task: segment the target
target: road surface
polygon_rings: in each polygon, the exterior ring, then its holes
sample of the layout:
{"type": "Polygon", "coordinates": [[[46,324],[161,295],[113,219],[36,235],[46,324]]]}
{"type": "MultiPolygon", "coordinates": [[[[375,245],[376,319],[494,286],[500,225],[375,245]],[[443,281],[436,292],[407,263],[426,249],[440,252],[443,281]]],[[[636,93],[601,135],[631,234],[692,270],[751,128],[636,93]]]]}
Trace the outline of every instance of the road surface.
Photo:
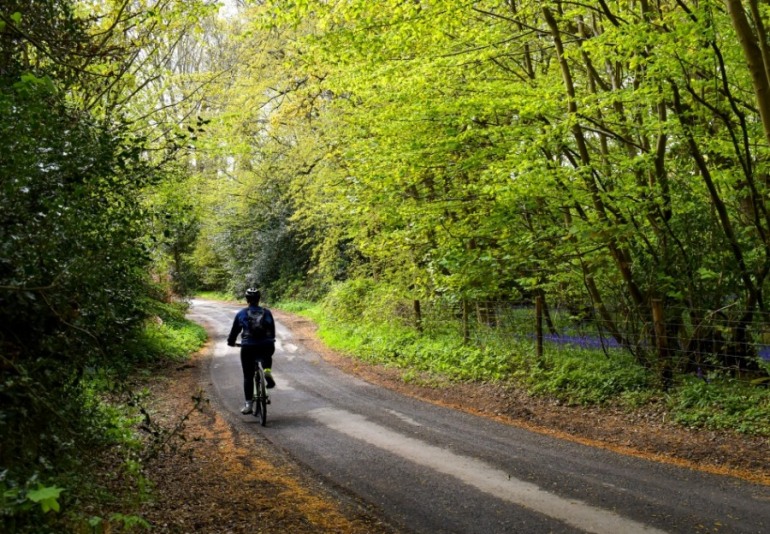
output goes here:
{"type": "Polygon", "coordinates": [[[239,352],[224,343],[239,305],[195,299],[189,316],[207,327],[214,344],[210,366],[211,393],[227,412],[227,418],[278,446],[330,484],[349,491],[379,510],[384,518],[405,533],[561,533],[588,532],[614,534],[649,533],[770,533],[770,487],[637,459],[537,434],[509,425],[419,401],[370,384],[337,370],[305,347],[283,324],[277,323],[277,345],[272,369],[278,385],[271,393],[267,427],[261,427],[255,418],[238,414],[243,402],[239,352]]]}

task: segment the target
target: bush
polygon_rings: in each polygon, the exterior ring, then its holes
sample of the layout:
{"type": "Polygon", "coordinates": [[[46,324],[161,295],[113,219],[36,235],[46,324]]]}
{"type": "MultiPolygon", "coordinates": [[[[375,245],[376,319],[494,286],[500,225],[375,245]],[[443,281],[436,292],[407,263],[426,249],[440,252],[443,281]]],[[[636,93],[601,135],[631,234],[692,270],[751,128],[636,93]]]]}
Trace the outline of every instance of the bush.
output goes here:
{"type": "Polygon", "coordinates": [[[362,278],[353,279],[334,285],[324,299],[322,307],[327,319],[331,321],[347,322],[353,324],[359,322],[366,312],[370,294],[375,288],[375,284],[371,279],[362,278]]]}
{"type": "Polygon", "coordinates": [[[377,284],[369,278],[357,278],[336,284],[322,300],[322,306],[328,320],[340,321],[355,324],[363,323],[375,326],[385,324],[397,327],[413,325],[412,301],[399,288],[384,284],[377,284]]]}
{"type": "MultiPolygon", "coordinates": [[[[47,413],[23,431],[31,434],[32,430],[39,433],[36,449],[24,452],[34,457],[14,464],[13,469],[0,470],[0,532],[62,532],[62,521],[87,523],[77,505],[85,501],[94,506],[100,501],[134,498],[136,494],[147,496],[148,489],[142,475],[141,462],[146,445],[136,432],[137,424],[145,421],[138,407],[141,396],[132,390],[135,382],[131,375],[141,370],[143,365],[153,365],[168,358],[178,359],[200,348],[206,338],[205,331],[199,326],[184,319],[184,303],[171,304],[158,302],[153,308],[160,313],[157,321],[149,321],[131,343],[141,351],[133,356],[133,364],[126,358],[116,358],[112,367],[90,367],[68,383],[66,390],[54,390],[60,397],[41,396],[41,407],[18,404],[2,407],[5,412],[29,409],[28,413],[47,413]],[[134,487],[128,488],[132,495],[114,495],[102,488],[94,477],[94,463],[104,454],[109,454],[113,462],[122,462],[122,466],[112,464],[112,469],[119,467],[125,477],[134,481],[134,487]],[[66,517],[54,514],[60,507],[67,510],[66,517]]],[[[134,516],[120,516],[118,523],[125,523],[124,519],[141,524],[142,519],[134,516]]],[[[6,380],[0,386],[0,392],[9,385],[6,380]]],[[[97,518],[103,524],[111,521],[97,518]]],[[[19,391],[11,384],[10,390],[19,391]]],[[[40,385],[30,382],[31,387],[40,385]]]]}

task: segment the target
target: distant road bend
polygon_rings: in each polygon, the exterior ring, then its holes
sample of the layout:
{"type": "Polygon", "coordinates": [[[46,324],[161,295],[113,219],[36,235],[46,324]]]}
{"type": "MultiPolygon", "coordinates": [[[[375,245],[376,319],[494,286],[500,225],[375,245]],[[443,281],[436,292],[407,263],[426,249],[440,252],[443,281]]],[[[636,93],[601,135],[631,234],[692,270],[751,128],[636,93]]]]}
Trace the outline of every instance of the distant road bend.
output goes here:
{"type": "Polygon", "coordinates": [[[399,395],[340,372],[304,346],[279,320],[277,327],[278,343],[273,367],[278,386],[273,390],[266,428],[260,427],[255,418],[238,415],[242,400],[238,352],[224,343],[238,305],[195,299],[190,317],[206,326],[215,343],[210,368],[213,396],[226,409],[226,418],[270,440],[328,482],[354,494],[375,507],[404,533],[571,533],[584,532],[614,534],[649,533],[770,533],[770,487],[633,458],[557,439],[399,395]]]}

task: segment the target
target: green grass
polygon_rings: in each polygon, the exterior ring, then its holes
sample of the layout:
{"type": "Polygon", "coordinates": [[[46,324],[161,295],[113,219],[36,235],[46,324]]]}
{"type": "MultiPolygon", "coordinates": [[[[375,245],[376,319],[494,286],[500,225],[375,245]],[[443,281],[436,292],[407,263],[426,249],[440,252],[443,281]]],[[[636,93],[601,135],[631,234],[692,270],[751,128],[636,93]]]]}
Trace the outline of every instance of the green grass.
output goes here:
{"type": "MultiPolygon", "coordinates": [[[[29,532],[59,532],[66,531],[89,532],[146,532],[147,521],[134,513],[144,501],[152,498],[152,484],[144,477],[144,459],[157,444],[138,431],[139,424],[150,425],[155,432],[165,432],[156,422],[148,422],[140,407],[144,401],[140,375],[151,376],[153,366],[162,361],[181,361],[200,348],[207,338],[205,329],[185,318],[186,306],[182,303],[171,304],[155,303],[155,319],[148,322],[126,351],[130,361],[115,361],[115,368],[90,371],[82,377],[79,388],[82,410],[87,414],[88,422],[82,439],[89,444],[87,451],[74,456],[72,467],[60,473],[56,478],[46,482],[46,488],[65,488],[55,503],[62,508],[60,514],[46,513],[29,532]],[[103,513],[98,510],[119,510],[123,513],[103,513]],[[89,509],[82,508],[86,502],[89,509]]],[[[14,511],[3,506],[2,513],[27,513],[23,507],[35,510],[37,505],[27,498],[29,494],[21,494],[16,498],[20,503],[14,511]]]]}
{"type": "Polygon", "coordinates": [[[317,305],[308,301],[279,301],[273,305],[274,307],[290,313],[294,313],[300,315],[305,315],[311,313],[317,305]]]}
{"type": "Polygon", "coordinates": [[[208,300],[225,301],[229,301],[236,300],[232,293],[221,291],[200,291],[195,293],[195,297],[208,300]]]}
{"type": "Polygon", "coordinates": [[[588,405],[609,402],[651,388],[653,376],[649,372],[637,364],[629,354],[617,350],[609,357],[597,350],[562,347],[557,351],[552,351],[529,370],[528,376],[522,377],[534,393],[545,394],[572,404],[588,405]]]}
{"type": "Polygon", "coordinates": [[[133,363],[153,362],[165,359],[182,360],[197,350],[204,344],[207,337],[205,329],[201,326],[186,319],[185,314],[187,306],[184,302],[176,303],[154,303],[153,310],[154,316],[146,322],[142,329],[126,347],[126,361],[133,363]]]}

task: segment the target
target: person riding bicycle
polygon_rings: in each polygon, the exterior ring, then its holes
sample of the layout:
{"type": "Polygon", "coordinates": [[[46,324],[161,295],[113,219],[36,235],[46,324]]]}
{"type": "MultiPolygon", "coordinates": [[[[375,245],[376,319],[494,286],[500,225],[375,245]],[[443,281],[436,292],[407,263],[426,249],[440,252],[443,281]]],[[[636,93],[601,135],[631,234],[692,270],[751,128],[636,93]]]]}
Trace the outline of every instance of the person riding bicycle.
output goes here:
{"type": "Polygon", "coordinates": [[[275,387],[275,382],[271,374],[272,356],[275,350],[275,324],[272,314],[269,309],[259,306],[261,294],[259,290],[250,288],[245,291],[245,296],[248,306],[242,309],[236,314],[227,342],[228,346],[235,346],[239,333],[241,337],[241,348],[240,355],[243,374],[243,383],[245,404],[240,413],[247,414],[252,413],[253,405],[253,381],[257,362],[261,362],[265,372],[265,378],[268,388],[275,387]]]}

